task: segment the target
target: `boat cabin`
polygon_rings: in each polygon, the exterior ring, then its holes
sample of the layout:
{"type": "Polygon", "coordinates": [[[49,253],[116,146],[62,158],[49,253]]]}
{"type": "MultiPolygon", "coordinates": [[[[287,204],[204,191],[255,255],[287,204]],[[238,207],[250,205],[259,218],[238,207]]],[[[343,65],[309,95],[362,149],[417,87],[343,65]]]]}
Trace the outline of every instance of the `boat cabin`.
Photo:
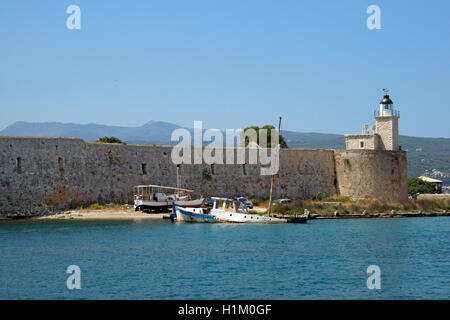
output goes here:
{"type": "Polygon", "coordinates": [[[170,201],[182,199],[189,197],[189,193],[193,193],[193,190],[178,188],[174,187],[170,187],[155,185],[140,185],[134,187],[134,200],[153,201],[170,201]]]}
{"type": "Polygon", "coordinates": [[[226,198],[212,197],[211,198],[213,201],[213,208],[211,209],[220,209],[226,212],[247,213],[248,213],[248,209],[246,205],[242,202],[236,199],[235,200],[226,198]]]}
{"type": "Polygon", "coordinates": [[[191,197],[193,190],[179,188],[154,185],[140,185],[134,187],[134,207],[136,211],[142,210],[143,211],[156,211],[167,210],[171,208],[173,202],[185,206],[200,206],[203,200],[203,199],[192,200],[191,197]]]}

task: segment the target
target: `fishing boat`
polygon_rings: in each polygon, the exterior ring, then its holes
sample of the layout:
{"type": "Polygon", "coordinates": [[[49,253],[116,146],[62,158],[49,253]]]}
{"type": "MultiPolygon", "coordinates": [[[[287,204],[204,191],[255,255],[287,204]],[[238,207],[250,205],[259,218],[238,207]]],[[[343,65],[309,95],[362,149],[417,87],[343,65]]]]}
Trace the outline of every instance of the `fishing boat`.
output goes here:
{"type": "Polygon", "coordinates": [[[142,211],[147,212],[168,210],[172,207],[172,203],[182,206],[191,207],[200,207],[203,202],[204,198],[192,199],[193,190],[171,187],[155,185],[140,185],[134,187],[134,207],[135,211],[142,211]]]}
{"type": "Polygon", "coordinates": [[[304,216],[293,216],[295,217],[291,217],[287,218],[287,223],[303,224],[308,222],[308,217],[304,216]]]}
{"type": "Polygon", "coordinates": [[[189,208],[181,207],[174,202],[172,205],[173,210],[173,214],[171,216],[172,221],[183,222],[194,222],[215,223],[220,222],[213,216],[208,213],[209,209],[199,208],[189,208]]]}
{"type": "Polygon", "coordinates": [[[244,203],[237,200],[235,200],[224,198],[213,197],[211,198],[214,202],[213,207],[209,214],[213,217],[220,222],[237,223],[285,223],[288,221],[286,219],[267,216],[254,215],[248,213],[248,209],[244,203]]]}
{"type": "Polygon", "coordinates": [[[172,221],[183,222],[196,222],[219,223],[217,222],[226,223],[287,223],[286,219],[249,214],[245,204],[235,200],[224,198],[213,197],[211,198],[214,202],[212,209],[206,208],[196,208],[182,207],[174,203],[173,204],[173,213],[171,216],[172,221]],[[220,204],[222,205],[220,209],[220,204]]]}
{"type": "Polygon", "coordinates": [[[209,198],[213,201],[213,208],[196,208],[182,207],[174,203],[172,204],[173,212],[170,216],[171,221],[185,222],[228,223],[307,223],[309,211],[300,216],[288,217],[265,216],[249,214],[245,203],[226,198],[213,197],[209,198]]]}

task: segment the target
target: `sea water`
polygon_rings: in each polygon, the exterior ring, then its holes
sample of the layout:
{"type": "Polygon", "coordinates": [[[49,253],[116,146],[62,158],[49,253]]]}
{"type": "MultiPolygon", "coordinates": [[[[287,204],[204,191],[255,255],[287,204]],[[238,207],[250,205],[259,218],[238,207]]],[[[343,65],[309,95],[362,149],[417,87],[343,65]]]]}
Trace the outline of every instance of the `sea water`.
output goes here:
{"type": "Polygon", "coordinates": [[[203,224],[173,223],[168,220],[152,221],[0,221],[0,299],[448,299],[450,295],[450,218],[444,217],[429,218],[312,220],[305,224],[203,224]],[[67,280],[73,275],[66,273],[68,266],[79,266],[80,289],[68,289],[67,280]],[[369,289],[367,279],[373,275],[366,270],[371,264],[379,267],[380,289],[369,289]]]}

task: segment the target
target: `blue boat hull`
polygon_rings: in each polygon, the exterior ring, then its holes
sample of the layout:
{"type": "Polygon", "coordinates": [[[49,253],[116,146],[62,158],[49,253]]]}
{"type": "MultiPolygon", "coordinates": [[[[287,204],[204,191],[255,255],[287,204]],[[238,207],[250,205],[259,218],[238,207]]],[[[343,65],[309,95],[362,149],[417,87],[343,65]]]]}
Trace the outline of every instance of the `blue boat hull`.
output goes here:
{"type": "Polygon", "coordinates": [[[177,218],[175,218],[177,222],[192,222],[211,223],[215,223],[219,222],[216,218],[208,214],[191,212],[180,207],[175,204],[173,204],[173,211],[176,217],[177,218]]]}

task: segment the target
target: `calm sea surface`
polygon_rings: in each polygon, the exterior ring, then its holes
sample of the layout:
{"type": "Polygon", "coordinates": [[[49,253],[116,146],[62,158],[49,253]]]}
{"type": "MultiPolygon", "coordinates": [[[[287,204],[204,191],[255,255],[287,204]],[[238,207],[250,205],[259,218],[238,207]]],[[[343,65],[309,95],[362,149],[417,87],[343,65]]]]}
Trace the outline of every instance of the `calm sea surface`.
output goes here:
{"type": "Polygon", "coordinates": [[[0,299],[394,299],[448,299],[450,295],[450,217],[432,218],[326,220],[314,220],[305,225],[281,224],[277,225],[177,224],[166,220],[160,221],[97,222],[51,221],[36,222],[26,221],[0,222],[0,299]],[[81,290],[68,290],[66,285],[68,265],[78,265],[81,270],[81,290]],[[366,284],[369,275],[365,272],[369,265],[378,265],[381,270],[381,290],[368,290],[366,284]]]}

